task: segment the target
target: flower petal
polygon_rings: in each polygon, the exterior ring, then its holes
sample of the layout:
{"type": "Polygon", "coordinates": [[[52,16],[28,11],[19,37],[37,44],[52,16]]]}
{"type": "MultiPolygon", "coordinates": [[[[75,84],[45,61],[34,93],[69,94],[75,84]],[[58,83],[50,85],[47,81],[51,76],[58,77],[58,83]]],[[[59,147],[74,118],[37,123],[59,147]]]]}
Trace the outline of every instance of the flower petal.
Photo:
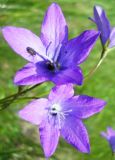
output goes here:
{"type": "Polygon", "coordinates": [[[35,61],[35,62],[41,59],[40,57],[36,55],[33,60],[33,56],[27,52],[27,47],[29,47],[33,49],[40,54],[45,54],[46,50],[41,41],[39,37],[38,37],[33,33],[31,31],[24,28],[21,28],[8,26],[6,28],[5,26],[2,30],[3,35],[5,39],[9,45],[15,52],[23,57],[27,60],[31,62],[35,61]]]}
{"type": "Polygon", "coordinates": [[[107,127],[107,132],[108,136],[115,136],[115,129],[114,131],[111,127],[107,127]]]}
{"type": "Polygon", "coordinates": [[[95,98],[84,95],[79,95],[81,96],[76,96],[69,100],[64,103],[64,105],[66,109],[67,110],[71,110],[73,111],[69,114],[71,114],[76,117],[79,118],[87,118],[99,112],[103,109],[106,104],[106,102],[100,99],[95,98]]]}
{"type": "Polygon", "coordinates": [[[61,68],[58,70],[55,69],[54,71],[50,70],[44,62],[40,62],[36,64],[37,67],[37,71],[40,76],[41,74],[41,77],[45,77],[49,80],[53,82],[57,85],[60,85],[68,83],[72,83],[80,85],[82,84],[83,80],[82,72],[80,68],[75,66],[76,67],[68,68],[61,68]]]}
{"type": "Polygon", "coordinates": [[[73,85],[71,84],[64,84],[66,85],[61,85],[54,87],[51,91],[49,95],[49,100],[54,101],[52,100],[57,101],[58,101],[58,102],[62,100],[64,100],[70,98],[74,95],[73,85]]]}
{"type": "Polygon", "coordinates": [[[40,134],[40,138],[41,144],[43,148],[44,152],[46,158],[49,158],[55,151],[58,144],[60,134],[59,129],[58,129],[55,127],[51,125],[47,122],[45,120],[45,123],[42,123],[40,126],[39,130],[40,134]]]}
{"type": "Polygon", "coordinates": [[[51,59],[54,56],[55,50],[58,46],[59,44],[64,42],[67,41],[68,37],[68,30],[66,22],[63,14],[59,5],[55,3],[52,3],[49,7],[45,15],[44,20],[42,24],[41,33],[41,38],[46,47],[51,43],[51,51],[49,56],[50,56],[51,59]]]}
{"type": "Polygon", "coordinates": [[[115,137],[115,129],[114,131],[111,127],[107,127],[107,133],[105,132],[101,132],[101,136],[107,139],[108,141],[111,137],[115,137]]]}
{"type": "Polygon", "coordinates": [[[110,22],[109,21],[104,10],[99,6],[94,6],[94,16],[95,22],[99,31],[101,32],[101,36],[102,44],[104,45],[109,38],[111,30],[110,22]]]}
{"type": "Polygon", "coordinates": [[[108,140],[108,136],[105,132],[101,132],[101,136],[108,140]]]}
{"type": "Polygon", "coordinates": [[[70,144],[80,151],[85,153],[89,153],[90,152],[90,148],[88,134],[86,129],[81,120],[77,119],[76,119],[73,117],[67,117],[67,120],[66,118],[65,123],[61,131],[61,134],[64,139],[70,144]]]}
{"type": "Polygon", "coordinates": [[[59,85],[69,83],[77,84],[78,85],[82,85],[83,79],[82,71],[81,71],[80,67],[76,67],[76,66],[73,68],[69,68],[61,70],[59,71],[61,72],[57,73],[53,78],[52,76],[52,80],[55,84],[59,85]]]}
{"type": "Polygon", "coordinates": [[[111,127],[107,127],[107,133],[103,132],[101,132],[101,136],[105,138],[109,143],[112,150],[112,152],[114,152],[115,154],[115,129],[114,131],[111,127]]]}
{"type": "Polygon", "coordinates": [[[88,30],[86,31],[85,31],[77,37],[68,41],[69,42],[65,45],[66,46],[62,48],[58,61],[59,61],[60,65],[65,66],[70,66],[82,63],[88,56],[96,41],[99,35],[99,32],[92,30],[88,30]]]}
{"type": "Polygon", "coordinates": [[[47,109],[49,104],[48,105],[48,100],[44,98],[39,99],[35,100],[34,100],[27,105],[26,107],[19,111],[19,116],[23,119],[31,123],[38,125],[45,119],[47,113],[47,109]]]}
{"type": "Polygon", "coordinates": [[[41,75],[41,71],[42,72],[40,69],[39,73],[37,72],[36,65],[33,63],[29,63],[26,65],[21,69],[17,72],[14,78],[14,83],[17,85],[33,85],[41,83],[48,80],[48,78],[41,75]]]}
{"type": "Polygon", "coordinates": [[[110,36],[110,41],[109,48],[115,47],[115,27],[113,28],[112,29],[110,36]]]}
{"type": "Polygon", "coordinates": [[[16,73],[14,80],[14,83],[17,85],[30,85],[42,83],[42,82],[50,80],[51,81],[58,85],[64,84],[67,83],[72,83],[80,85],[82,84],[83,78],[81,70],[79,67],[77,67],[66,69],[61,70],[61,68],[59,71],[55,71],[49,70],[46,64],[46,62],[42,61],[35,64],[34,63],[30,63],[26,65],[16,73]]]}

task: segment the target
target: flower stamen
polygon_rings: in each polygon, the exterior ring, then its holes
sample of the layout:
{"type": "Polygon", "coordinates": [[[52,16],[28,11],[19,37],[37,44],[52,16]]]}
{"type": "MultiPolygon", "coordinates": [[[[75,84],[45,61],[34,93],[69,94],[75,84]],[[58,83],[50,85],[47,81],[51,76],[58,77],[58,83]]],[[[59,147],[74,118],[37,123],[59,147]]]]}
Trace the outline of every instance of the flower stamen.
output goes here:
{"type": "Polygon", "coordinates": [[[49,56],[48,54],[48,50],[52,42],[50,42],[47,47],[46,50],[46,55],[49,56]]]}
{"type": "Polygon", "coordinates": [[[59,44],[56,49],[55,52],[53,59],[54,62],[56,63],[61,49],[62,45],[63,44],[59,44]]]}
{"type": "Polygon", "coordinates": [[[49,57],[45,55],[42,56],[42,55],[37,52],[32,48],[31,47],[27,47],[26,49],[29,54],[33,56],[37,55],[45,61],[50,60],[48,61],[53,62],[50,58],[49,60],[49,57]]]}
{"type": "Polygon", "coordinates": [[[61,108],[60,104],[53,104],[51,108],[49,110],[48,117],[49,123],[53,125],[54,127],[58,127],[60,130],[63,125],[65,119],[67,115],[70,115],[68,114],[73,111],[71,109],[69,110],[63,111],[61,108]]]}

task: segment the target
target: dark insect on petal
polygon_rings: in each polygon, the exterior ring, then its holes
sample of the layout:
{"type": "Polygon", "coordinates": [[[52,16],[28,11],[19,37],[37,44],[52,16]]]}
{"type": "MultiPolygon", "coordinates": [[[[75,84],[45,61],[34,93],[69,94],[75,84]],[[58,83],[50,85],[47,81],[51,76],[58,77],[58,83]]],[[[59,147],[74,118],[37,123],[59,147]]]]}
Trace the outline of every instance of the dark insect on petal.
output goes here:
{"type": "Polygon", "coordinates": [[[30,47],[27,47],[26,49],[29,54],[33,56],[36,55],[36,51],[30,47]]]}

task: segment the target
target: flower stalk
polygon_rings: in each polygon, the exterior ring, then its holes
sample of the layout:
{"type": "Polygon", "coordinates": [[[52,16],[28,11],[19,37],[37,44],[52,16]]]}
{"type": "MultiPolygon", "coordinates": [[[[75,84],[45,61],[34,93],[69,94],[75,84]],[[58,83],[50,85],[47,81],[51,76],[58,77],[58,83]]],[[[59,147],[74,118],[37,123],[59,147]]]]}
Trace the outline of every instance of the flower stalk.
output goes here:
{"type": "MultiPolygon", "coordinates": [[[[41,83],[36,85],[35,85],[29,88],[23,90],[22,88],[22,90],[17,92],[18,93],[13,94],[2,99],[0,99],[0,110],[2,110],[6,108],[16,100],[27,93],[28,92],[34,89],[40,85],[43,83],[41,83]]],[[[31,96],[31,98],[32,98],[32,97],[31,96]]]]}
{"type": "Polygon", "coordinates": [[[111,49],[105,48],[103,46],[103,48],[100,58],[98,62],[89,72],[86,76],[85,75],[84,82],[85,82],[89,79],[90,79],[100,66],[106,57],[108,53],[110,50],[111,49]]]}

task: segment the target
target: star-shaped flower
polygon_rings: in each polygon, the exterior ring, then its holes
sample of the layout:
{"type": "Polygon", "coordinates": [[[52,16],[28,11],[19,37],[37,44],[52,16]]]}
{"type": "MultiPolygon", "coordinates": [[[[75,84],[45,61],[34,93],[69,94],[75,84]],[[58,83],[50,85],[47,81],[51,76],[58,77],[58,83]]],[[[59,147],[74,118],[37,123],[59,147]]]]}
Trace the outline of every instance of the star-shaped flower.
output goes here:
{"type": "Polygon", "coordinates": [[[83,123],[82,124],[82,119],[85,119],[101,111],[104,107],[106,103],[105,101],[95,98],[84,95],[82,95],[74,96],[74,93],[73,86],[70,84],[66,85],[63,85],[54,87],[51,91],[48,98],[49,99],[43,98],[36,100],[34,100],[30,103],[23,109],[19,112],[19,116],[23,119],[32,123],[36,125],[39,125],[40,141],[44,151],[45,157],[48,158],[55,152],[59,139],[61,135],[67,142],[80,151],[85,153],[89,153],[90,152],[90,148],[88,134],[86,129],[83,123]]]}
{"type": "Polygon", "coordinates": [[[51,81],[57,84],[73,83],[81,86],[83,79],[82,72],[79,66],[88,56],[96,41],[99,35],[99,32],[93,30],[89,30],[85,31],[77,37],[70,40],[68,40],[68,28],[64,17],[60,7],[57,3],[52,3],[49,7],[46,13],[42,24],[40,38],[33,33],[25,28],[21,28],[9,26],[4,27],[2,30],[3,35],[5,39],[9,45],[16,53],[20,55],[24,58],[30,62],[17,72],[14,79],[14,83],[17,85],[29,85],[38,84],[45,81],[51,81]]]}
{"type": "Polygon", "coordinates": [[[94,18],[90,18],[92,21],[96,23],[98,29],[101,33],[100,36],[103,47],[107,42],[108,47],[111,48],[115,46],[115,27],[111,27],[110,23],[108,19],[104,10],[99,6],[94,6],[94,18]]]}
{"type": "Polygon", "coordinates": [[[107,127],[107,133],[103,132],[101,132],[101,135],[108,141],[110,146],[112,150],[112,152],[114,152],[115,154],[115,129],[114,131],[111,127],[107,127]]]}

